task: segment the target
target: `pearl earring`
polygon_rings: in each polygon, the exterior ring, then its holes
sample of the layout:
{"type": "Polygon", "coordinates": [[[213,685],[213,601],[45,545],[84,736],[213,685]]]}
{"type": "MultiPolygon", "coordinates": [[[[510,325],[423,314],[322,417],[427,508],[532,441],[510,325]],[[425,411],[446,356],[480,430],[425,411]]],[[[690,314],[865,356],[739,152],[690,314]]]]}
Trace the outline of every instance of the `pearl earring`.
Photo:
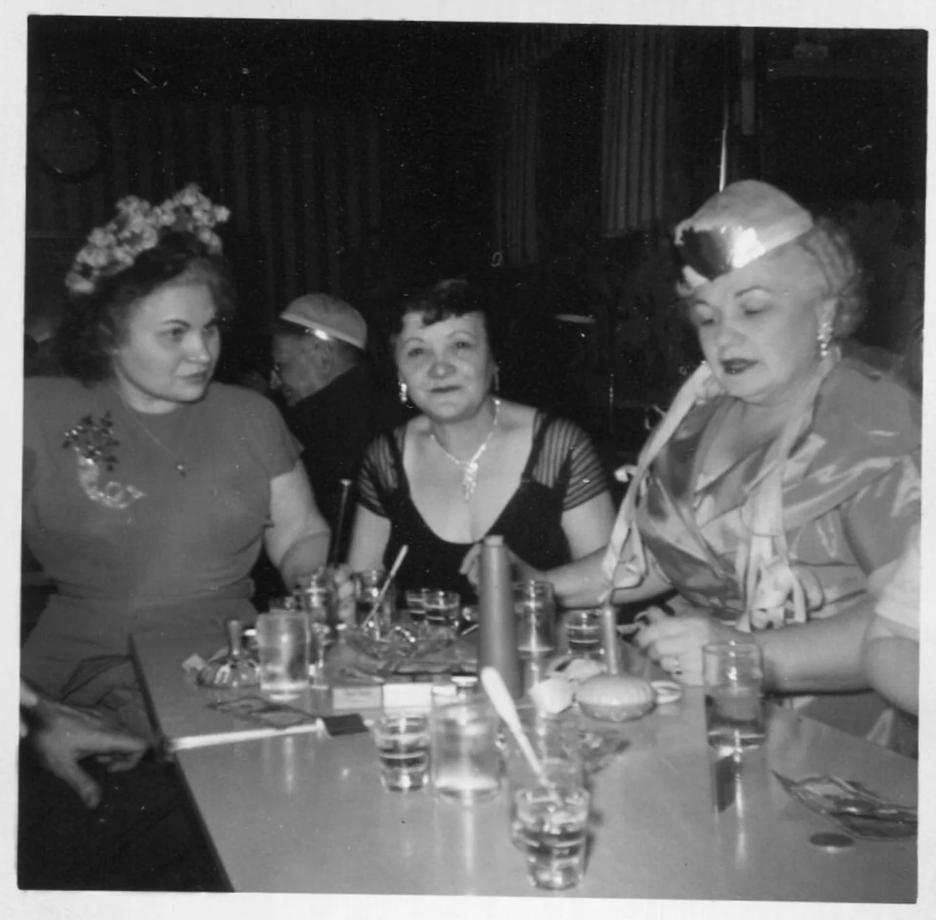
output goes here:
{"type": "Polygon", "coordinates": [[[409,404],[408,389],[407,384],[400,378],[398,385],[398,393],[400,402],[405,406],[409,404]]]}
{"type": "Polygon", "coordinates": [[[828,356],[830,350],[830,346],[832,338],[832,327],[830,322],[826,320],[821,323],[817,336],[819,347],[820,357],[824,359],[828,356]]]}

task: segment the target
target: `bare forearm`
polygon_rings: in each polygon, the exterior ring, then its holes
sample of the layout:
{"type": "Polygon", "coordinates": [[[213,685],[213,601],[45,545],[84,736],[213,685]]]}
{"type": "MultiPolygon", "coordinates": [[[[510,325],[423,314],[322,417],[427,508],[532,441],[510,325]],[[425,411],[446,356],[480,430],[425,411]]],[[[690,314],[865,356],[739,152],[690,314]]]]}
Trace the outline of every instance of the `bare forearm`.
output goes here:
{"type": "Polygon", "coordinates": [[[762,646],[768,689],[782,693],[837,692],[867,688],[868,682],[862,667],[862,648],[864,636],[872,614],[871,603],[867,602],[831,617],[774,630],[766,630],[754,633],[755,640],[762,646]]]}
{"type": "Polygon", "coordinates": [[[279,569],[285,585],[289,587],[293,586],[298,579],[313,572],[326,563],[330,538],[330,534],[327,530],[306,536],[298,540],[284,553],[279,565],[279,569]]]}
{"type": "MultiPolygon", "coordinates": [[[[555,594],[562,605],[567,608],[592,607],[598,604],[607,587],[601,568],[605,553],[605,546],[572,563],[552,569],[544,574],[545,579],[553,583],[555,594]]],[[[667,585],[651,570],[640,585],[633,588],[615,590],[613,598],[615,603],[629,603],[652,599],[667,590],[667,585]]]]}

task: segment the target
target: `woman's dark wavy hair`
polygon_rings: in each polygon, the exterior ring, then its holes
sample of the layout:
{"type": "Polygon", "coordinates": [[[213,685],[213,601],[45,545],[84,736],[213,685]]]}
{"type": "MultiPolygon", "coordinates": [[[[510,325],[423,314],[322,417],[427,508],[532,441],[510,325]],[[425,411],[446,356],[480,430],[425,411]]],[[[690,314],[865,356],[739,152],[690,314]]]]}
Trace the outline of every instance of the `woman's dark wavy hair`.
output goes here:
{"type": "Polygon", "coordinates": [[[470,313],[477,313],[481,315],[489,347],[496,360],[498,356],[497,336],[494,327],[494,295],[486,285],[463,277],[443,279],[404,295],[398,303],[390,332],[391,347],[395,345],[403,330],[403,318],[410,313],[420,313],[424,325],[429,325],[455,317],[460,317],[470,313]]]}
{"type": "Polygon", "coordinates": [[[112,352],[123,339],[129,319],[138,301],[165,285],[189,274],[208,285],[220,318],[229,317],[235,310],[235,294],[228,264],[220,255],[211,255],[203,243],[190,233],[174,232],[165,235],[156,246],[140,254],[129,268],[100,281],[96,290],[90,294],[73,293],[55,338],[55,352],[63,372],[89,386],[109,378],[112,373],[112,352]]]}

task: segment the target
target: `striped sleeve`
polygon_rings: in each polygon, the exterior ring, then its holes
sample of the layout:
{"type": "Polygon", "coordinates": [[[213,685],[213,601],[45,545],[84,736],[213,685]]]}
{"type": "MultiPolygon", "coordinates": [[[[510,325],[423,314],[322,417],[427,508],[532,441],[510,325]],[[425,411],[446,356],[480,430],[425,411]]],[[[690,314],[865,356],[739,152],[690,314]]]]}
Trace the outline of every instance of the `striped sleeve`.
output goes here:
{"type": "Polygon", "coordinates": [[[607,491],[609,487],[607,472],[588,435],[573,422],[563,419],[554,419],[545,423],[549,425],[532,477],[550,488],[563,488],[563,510],[568,511],[607,491]]]}

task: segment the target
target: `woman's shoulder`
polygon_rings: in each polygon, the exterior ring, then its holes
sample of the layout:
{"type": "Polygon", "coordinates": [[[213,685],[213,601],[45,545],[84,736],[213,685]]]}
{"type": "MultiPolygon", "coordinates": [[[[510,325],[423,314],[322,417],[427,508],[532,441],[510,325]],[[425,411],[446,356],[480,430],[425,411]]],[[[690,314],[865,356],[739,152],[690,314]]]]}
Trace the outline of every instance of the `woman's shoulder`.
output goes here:
{"type": "Polygon", "coordinates": [[[572,446],[579,444],[590,444],[592,440],[590,436],[581,425],[567,417],[553,414],[545,410],[533,409],[532,427],[535,437],[540,435],[545,443],[552,444],[562,443],[572,446]]]}
{"type": "Polygon", "coordinates": [[[78,399],[83,398],[83,394],[90,394],[93,388],[84,385],[74,378],[63,376],[37,376],[24,378],[24,394],[26,398],[35,402],[50,401],[58,401],[68,399],[78,399]]]}
{"type": "Polygon", "coordinates": [[[205,407],[214,414],[244,419],[249,423],[269,424],[282,422],[281,412],[274,402],[266,396],[250,388],[236,385],[212,382],[205,399],[205,407]]]}
{"type": "Polygon", "coordinates": [[[62,376],[50,377],[37,376],[26,378],[24,382],[24,411],[28,419],[40,424],[57,424],[63,419],[70,419],[74,416],[91,411],[95,401],[96,386],[86,386],[74,378],[62,376]]]}
{"type": "Polygon", "coordinates": [[[829,373],[820,390],[813,419],[812,430],[821,436],[830,447],[840,454],[866,459],[872,456],[897,460],[919,451],[922,437],[921,402],[906,386],[885,370],[853,357],[844,359],[829,373]]]}
{"type": "Polygon", "coordinates": [[[841,422],[843,413],[854,423],[866,428],[871,434],[879,423],[885,428],[915,429],[918,437],[921,423],[921,403],[918,397],[888,369],[873,365],[857,356],[844,357],[828,375],[821,388],[817,419],[830,423],[841,422]]]}
{"type": "Polygon", "coordinates": [[[394,444],[401,454],[408,431],[421,416],[417,416],[394,427],[386,427],[379,430],[372,437],[365,450],[365,457],[373,461],[381,461],[382,465],[391,458],[391,452],[394,444]]]}

